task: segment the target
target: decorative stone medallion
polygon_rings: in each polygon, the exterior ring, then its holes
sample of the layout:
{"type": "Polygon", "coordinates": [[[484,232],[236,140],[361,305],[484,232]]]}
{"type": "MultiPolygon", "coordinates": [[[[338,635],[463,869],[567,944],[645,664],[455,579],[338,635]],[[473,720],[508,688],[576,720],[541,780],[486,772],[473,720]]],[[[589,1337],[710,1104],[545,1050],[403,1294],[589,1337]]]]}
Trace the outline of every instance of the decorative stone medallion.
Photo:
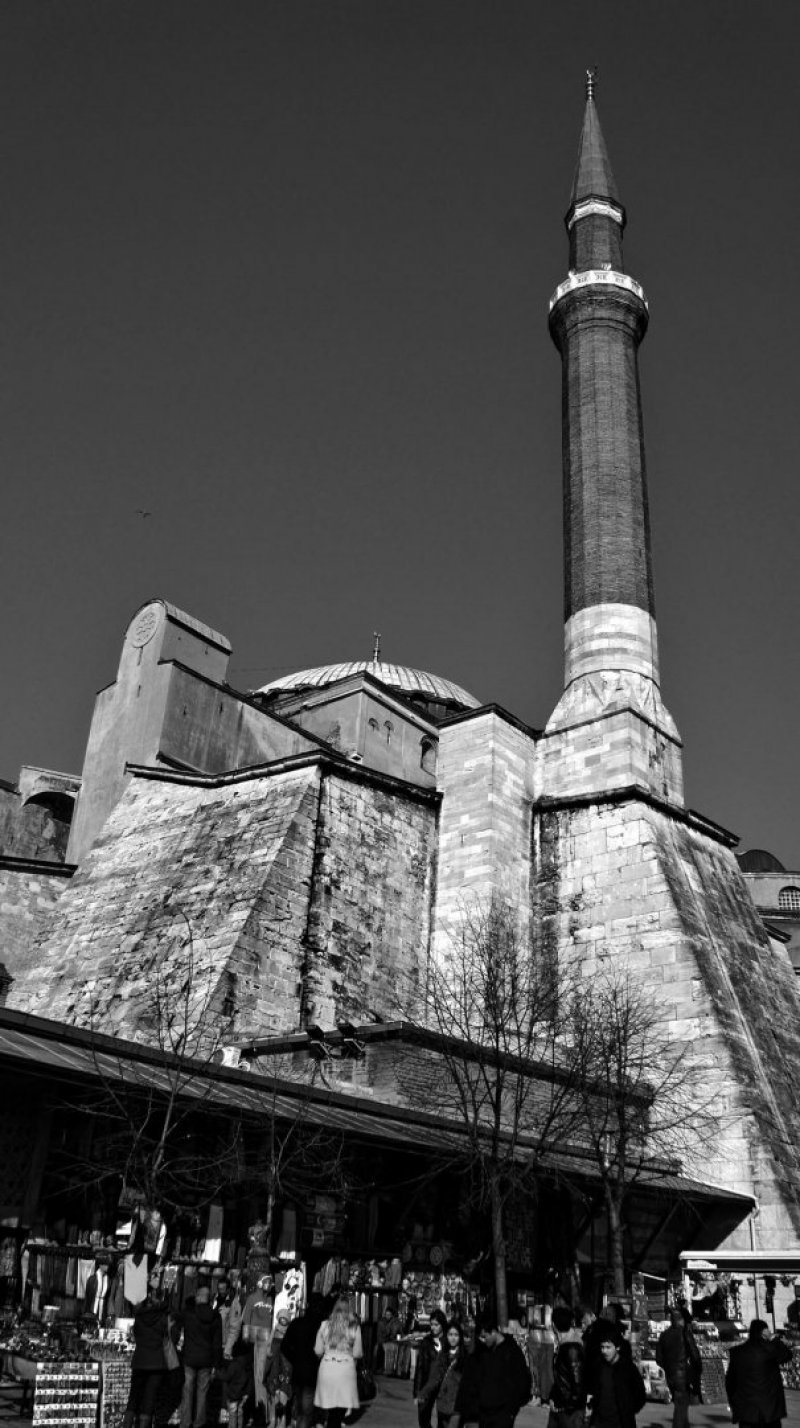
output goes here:
{"type": "Polygon", "coordinates": [[[155,633],[160,620],[161,608],[158,604],[151,604],[143,609],[136,618],[131,628],[129,639],[132,645],[137,648],[141,648],[148,643],[155,633]]]}

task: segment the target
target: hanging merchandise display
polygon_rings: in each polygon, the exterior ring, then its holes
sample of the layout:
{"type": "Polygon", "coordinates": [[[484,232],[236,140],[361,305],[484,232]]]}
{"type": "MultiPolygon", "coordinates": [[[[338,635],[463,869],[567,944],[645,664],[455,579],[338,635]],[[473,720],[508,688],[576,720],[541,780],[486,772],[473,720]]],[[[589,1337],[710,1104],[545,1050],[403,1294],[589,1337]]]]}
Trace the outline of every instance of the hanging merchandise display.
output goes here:
{"type": "Polygon", "coordinates": [[[33,1427],[48,1425],[52,1428],[62,1428],[66,1425],[72,1425],[76,1428],[93,1428],[96,1423],[100,1382],[100,1370],[97,1364],[84,1362],[64,1363],[39,1362],[36,1366],[36,1383],[33,1412],[33,1427]]]}

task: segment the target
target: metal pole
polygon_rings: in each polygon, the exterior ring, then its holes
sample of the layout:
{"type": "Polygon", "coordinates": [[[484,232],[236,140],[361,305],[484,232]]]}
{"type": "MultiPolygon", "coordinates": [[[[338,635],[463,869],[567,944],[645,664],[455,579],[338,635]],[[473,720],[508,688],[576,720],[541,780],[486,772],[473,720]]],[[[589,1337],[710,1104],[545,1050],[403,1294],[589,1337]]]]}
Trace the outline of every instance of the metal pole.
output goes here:
{"type": "MultiPolygon", "coordinates": [[[[758,1276],[754,1269],[753,1280],[755,1311],[755,1318],[761,1318],[760,1311],[758,1289],[758,1276]]],[[[755,1226],[754,1219],[756,1211],[754,1209],[749,1216],[749,1225],[751,1249],[754,1253],[756,1249],[755,1238],[755,1226]]]]}

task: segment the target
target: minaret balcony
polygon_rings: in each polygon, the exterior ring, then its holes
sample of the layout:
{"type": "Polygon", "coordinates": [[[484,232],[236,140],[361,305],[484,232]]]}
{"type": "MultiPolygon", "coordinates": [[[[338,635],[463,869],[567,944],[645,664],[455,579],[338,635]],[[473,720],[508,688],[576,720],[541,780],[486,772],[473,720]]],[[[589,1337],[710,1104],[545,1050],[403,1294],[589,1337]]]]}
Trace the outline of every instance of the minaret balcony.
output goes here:
{"type": "Polygon", "coordinates": [[[551,313],[557,303],[574,291],[589,287],[612,287],[632,294],[639,299],[648,311],[648,306],[644,291],[641,285],[628,275],[611,269],[593,269],[584,271],[570,273],[567,279],[557,287],[549,303],[551,313]]]}

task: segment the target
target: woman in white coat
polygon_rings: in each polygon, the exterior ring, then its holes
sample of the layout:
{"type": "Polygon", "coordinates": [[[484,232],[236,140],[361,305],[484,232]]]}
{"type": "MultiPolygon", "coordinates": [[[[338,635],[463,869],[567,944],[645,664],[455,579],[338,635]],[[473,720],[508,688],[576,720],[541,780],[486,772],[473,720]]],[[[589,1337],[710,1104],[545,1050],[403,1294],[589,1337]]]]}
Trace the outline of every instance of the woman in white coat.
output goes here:
{"type": "Polygon", "coordinates": [[[315,1350],[320,1362],[314,1399],[315,1407],[327,1410],[326,1428],[341,1428],[345,1415],[360,1406],[357,1386],[356,1361],[364,1356],[358,1317],[352,1312],[347,1298],[338,1298],[329,1318],[322,1323],[316,1337],[315,1350]]]}

